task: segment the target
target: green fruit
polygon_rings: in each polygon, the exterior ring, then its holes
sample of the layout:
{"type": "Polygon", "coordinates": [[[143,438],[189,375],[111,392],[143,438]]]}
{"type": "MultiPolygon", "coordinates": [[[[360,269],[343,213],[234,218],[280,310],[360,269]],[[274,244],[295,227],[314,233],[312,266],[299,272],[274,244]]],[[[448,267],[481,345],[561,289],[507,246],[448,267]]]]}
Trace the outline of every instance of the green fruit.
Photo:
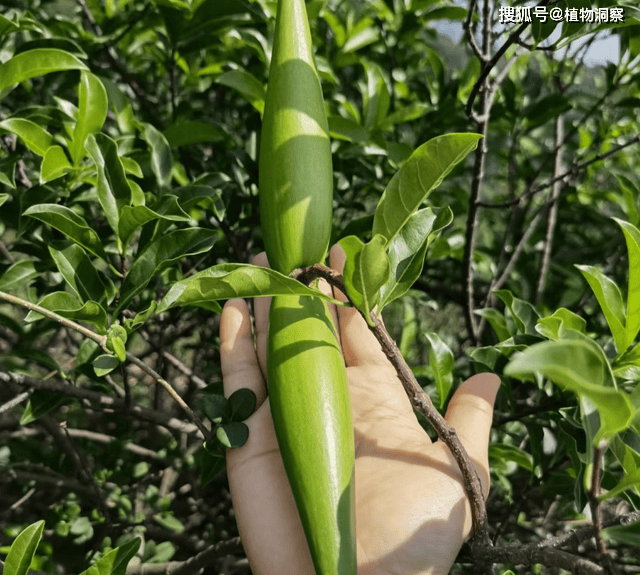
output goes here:
{"type": "Polygon", "coordinates": [[[327,252],[331,231],[333,178],[329,132],[321,86],[314,63],[310,33],[304,0],[279,0],[271,65],[263,118],[259,160],[260,212],[264,242],[271,267],[286,274],[298,268],[322,262],[327,252]]]}
{"type": "Polygon", "coordinates": [[[357,574],[355,538],[354,452],[354,433],[344,360],[336,341],[335,329],[325,301],[314,297],[280,296],[273,298],[270,308],[267,363],[270,404],[276,433],[284,464],[307,538],[317,575],[353,575],[357,574]]]}

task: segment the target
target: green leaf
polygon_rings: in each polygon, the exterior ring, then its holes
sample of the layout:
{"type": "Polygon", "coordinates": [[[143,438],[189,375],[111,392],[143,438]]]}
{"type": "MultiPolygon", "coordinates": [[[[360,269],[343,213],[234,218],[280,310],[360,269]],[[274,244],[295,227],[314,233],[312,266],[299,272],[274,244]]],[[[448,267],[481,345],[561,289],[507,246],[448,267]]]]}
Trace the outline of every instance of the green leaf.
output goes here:
{"type": "Polygon", "coordinates": [[[10,118],[0,122],[0,129],[5,130],[16,135],[22,140],[29,150],[40,156],[44,156],[46,152],[51,146],[54,138],[43,128],[31,120],[20,118],[10,118]]]}
{"type": "Polygon", "coordinates": [[[126,361],[126,351],[127,333],[123,326],[116,324],[112,324],[108,331],[106,345],[109,350],[113,351],[118,359],[122,363],[126,361]]]}
{"type": "Polygon", "coordinates": [[[499,342],[507,341],[513,334],[509,331],[505,316],[498,310],[492,308],[478,309],[474,313],[486,319],[494,330],[498,338],[499,342]]]}
{"type": "Polygon", "coordinates": [[[518,333],[525,334],[536,334],[535,325],[539,315],[535,308],[528,302],[515,297],[509,290],[495,290],[493,293],[499,297],[506,305],[514,321],[518,333]]]}
{"type": "Polygon", "coordinates": [[[18,54],[0,66],[0,92],[16,84],[37,76],[43,75],[52,72],[76,69],[87,70],[85,64],[69,53],[58,49],[43,49],[29,50],[18,54]]]}
{"type": "Polygon", "coordinates": [[[223,395],[204,392],[195,401],[195,406],[202,411],[205,416],[211,421],[215,423],[221,423],[227,412],[227,400],[223,395]]]}
{"type": "Polygon", "coordinates": [[[349,236],[340,240],[339,244],[344,249],[346,256],[343,277],[348,296],[356,308],[363,312],[368,323],[372,325],[371,313],[380,296],[380,288],[388,281],[390,274],[390,264],[385,249],[385,238],[377,234],[371,241],[365,244],[355,236],[349,236]]]}
{"type": "Polygon", "coordinates": [[[250,388],[241,388],[232,393],[228,399],[227,406],[229,413],[229,417],[230,421],[235,422],[243,421],[252,415],[255,409],[257,400],[256,395],[250,388]]]}
{"type": "Polygon", "coordinates": [[[209,483],[221,472],[225,469],[226,461],[223,454],[217,452],[211,453],[206,443],[205,445],[205,449],[200,450],[196,455],[196,461],[200,470],[200,483],[202,487],[206,486],[209,483]]]}
{"type": "Polygon", "coordinates": [[[418,148],[392,178],[381,198],[375,211],[372,235],[382,234],[389,243],[400,231],[428,196],[469,152],[475,149],[481,136],[477,134],[448,134],[434,138],[418,148]]]}
{"type": "Polygon", "coordinates": [[[103,304],[107,299],[106,288],[93,264],[82,247],[74,243],[63,244],[55,241],[48,249],[59,271],[67,283],[80,298],[84,302],[93,301],[103,304]]]}
{"type": "Polygon", "coordinates": [[[336,116],[329,116],[328,121],[329,129],[331,137],[353,142],[365,143],[368,141],[369,137],[367,130],[359,124],[353,120],[336,116]]]}
{"type": "Polygon", "coordinates": [[[135,555],[140,547],[141,539],[137,537],[127,543],[110,551],[104,555],[94,564],[88,569],[79,575],[125,575],[127,567],[130,561],[135,555]]]}
{"type": "Polygon", "coordinates": [[[434,332],[427,332],[424,334],[430,343],[429,358],[429,365],[435,381],[438,392],[439,400],[439,409],[443,409],[447,399],[453,383],[453,379],[452,374],[454,366],[454,357],[452,352],[445,342],[434,332]]]}
{"type": "Polygon", "coordinates": [[[261,297],[279,295],[303,295],[319,297],[333,303],[340,303],[319,291],[306,286],[297,280],[270,269],[248,264],[219,264],[175,283],[160,303],[156,313],[161,313],[172,307],[190,305],[202,306],[214,301],[238,298],[261,297]]]}
{"type": "Polygon", "coordinates": [[[262,115],[264,111],[264,107],[266,95],[266,91],[262,83],[251,74],[242,69],[237,69],[223,73],[216,79],[216,83],[230,87],[240,92],[249,103],[262,115]]]}
{"type": "MultiPolygon", "coordinates": [[[[626,241],[629,261],[629,279],[627,299],[626,320],[626,343],[627,347],[633,343],[640,329],[640,231],[630,223],[616,218],[612,218],[621,226],[626,241]]],[[[622,354],[626,350],[617,350],[622,354]]]]}
{"type": "Polygon", "coordinates": [[[171,182],[171,176],[173,164],[171,149],[164,135],[151,124],[145,123],[140,136],[147,142],[151,150],[151,168],[161,188],[167,188],[171,182]]]}
{"type": "Polygon", "coordinates": [[[386,118],[390,105],[390,97],[388,87],[381,69],[378,65],[372,62],[363,61],[367,83],[366,90],[363,94],[364,120],[365,128],[369,130],[379,127],[386,118]]]}
{"type": "Polygon", "coordinates": [[[417,211],[412,215],[394,238],[387,245],[387,251],[390,267],[390,278],[381,288],[380,293],[379,312],[391,302],[403,296],[421,275],[428,247],[439,232],[451,223],[453,214],[449,207],[437,210],[428,207],[417,211]]]}
{"type": "Polygon", "coordinates": [[[219,442],[224,446],[228,448],[238,448],[243,446],[248,439],[249,433],[249,428],[245,423],[239,422],[230,422],[232,423],[222,424],[216,430],[216,436],[219,442]]]}
{"type": "Polygon", "coordinates": [[[168,142],[171,147],[179,147],[208,142],[214,142],[223,140],[225,136],[223,131],[218,127],[206,122],[198,121],[182,121],[171,125],[165,129],[163,133],[168,142]]]}
{"type": "Polygon", "coordinates": [[[115,369],[119,367],[121,362],[119,360],[115,355],[106,354],[102,354],[95,358],[92,363],[95,374],[99,377],[106,375],[115,369]]]}
{"type": "Polygon", "coordinates": [[[85,142],[85,146],[96,167],[98,179],[97,186],[98,198],[108,222],[113,231],[118,233],[120,211],[123,207],[131,204],[132,196],[131,188],[126,176],[124,168],[118,154],[118,148],[116,142],[105,134],[88,134],[85,142]]]}
{"type": "Polygon", "coordinates": [[[36,267],[37,262],[30,260],[21,260],[11,265],[0,278],[0,289],[6,291],[14,288],[18,286],[22,287],[26,287],[30,284],[31,280],[39,276],[41,272],[36,267]]]}
{"type": "Polygon", "coordinates": [[[640,521],[638,521],[629,525],[621,526],[616,526],[605,528],[602,532],[603,537],[610,542],[628,546],[632,548],[640,548],[640,521]]]}
{"type": "Polygon", "coordinates": [[[143,311],[138,313],[132,318],[127,318],[124,322],[124,326],[128,334],[132,333],[134,331],[144,324],[155,312],[157,308],[157,303],[154,299],[147,309],[143,311]]]}
{"type": "Polygon", "coordinates": [[[610,370],[605,356],[595,342],[585,339],[566,339],[556,342],[543,342],[532,346],[522,352],[515,355],[504,370],[505,374],[514,377],[523,377],[538,373],[547,377],[562,388],[570,390],[579,396],[588,398],[597,408],[601,418],[601,427],[594,442],[610,438],[630,425],[635,411],[629,396],[626,392],[607,386],[610,370]]]}
{"type": "MultiPolygon", "coordinates": [[[[26,575],[35,554],[45,526],[45,521],[41,520],[32,524],[23,530],[14,541],[10,549],[4,564],[3,575],[26,575]]],[[[0,77],[2,77],[2,66],[0,66],[0,77]]]]}
{"type": "Polygon", "coordinates": [[[631,342],[627,342],[626,330],[624,326],[625,320],[624,306],[621,291],[615,282],[606,276],[598,269],[592,266],[576,265],[590,285],[604,314],[612,334],[619,355],[624,353],[631,342]]]}
{"type": "Polygon", "coordinates": [[[492,444],[489,448],[489,457],[505,461],[511,461],[523,468],[529,471],[533,471],[534,464],[532,455],[513,445],[504,443],[500,444],[492,444]]]}
{"type": "Polygon", "coordinates": [[[106,89],[98,77],[87,71],[82,71],[79,89],[79,100],[78,111],[70,151],[73,162],[77,166],[86,154],[85,141],[88,135],[100,131],[107,117],[108,101],[106,89]]]}
{"type": "Polygon", "coordinates": [[[107,261],[107,256],[102,243],[97,233],[91,228],[83,218],[67,207],[55,204],[37,204],[27,209],[23,214],[32,217],[41,221],[60,231],[76,243],[94,255],[107,261]]]}
{"type": "Polygon", "coordinates": [[[131,300],[147,286],[151,279],[174,263],[184,258],[208,251],[215,242],[217,234],[216,230],[209,230],[201,228],[190,228],[182,230],[177,230],[155,240],[139,255],[132,264],[122,286],[120,294],[120,302],[116,312],[116,315],[129,304],[131,300]]]}
{"type": "Polygon", "coordinates": [[[144,205],[134,206],[124,206],[120,213],[118,232],[123,246],[127,246],[136,230],[148,222],[158,219],[163,219],[169,221],[190,221],[190,216],[180,207],[177,196],[171,195],[167,195],[161,197],[152,209],[144,205]]]}
{"type": "Polygon", "coordinates": [[[548,339],[557,340],[561,339],[564,330],[569,329],[575,330],[586,334],[586,320],[576,314],[565,308],[559,308],[550,316],[538,319],[535,330],[548,339]]]}
{"type": "Polygon", "coordinates": [[[46,183],[61,177],[71,171],[72,167],[62,147],[54,145],[49,148],[45,152],[41,166],[40,175],[40,184],[46,183]]]}
{"type": "Polygon", "coordinates": [[[379,38],[379,33],[371,18],[366,17],[359,20],[358,23],[349,30],[346,40],[342,48],[341,52],[346,54],[347,53],[356,51],[378,40],[379,38]]]}
{"type": "Polygon", "coordinates": [[[19,423],[21,426],[25,426],[54,411],[64,403],[68,403],[69,399],[67,396],[57,393],[46,391],[35,391],[30,397],[28,402],[20,418],[19,423]]]}
{"type": "MultiPolygon", "coordinates": [[[[84,321],[94,324],[98,329],[99,333],[106,333],[107,317],[106,312],[102,306],[94,301],[88,301],[83,304],[74,295],[67,292],[58,291],[45,295],[37,304],[51,311],[55,312],[61,316],[76,321],[84,321]]],[[[31,322],[39,320],[44,317],[39,313],[34,311],[30,311],[25,318],[24,322],[31,322]]]]}

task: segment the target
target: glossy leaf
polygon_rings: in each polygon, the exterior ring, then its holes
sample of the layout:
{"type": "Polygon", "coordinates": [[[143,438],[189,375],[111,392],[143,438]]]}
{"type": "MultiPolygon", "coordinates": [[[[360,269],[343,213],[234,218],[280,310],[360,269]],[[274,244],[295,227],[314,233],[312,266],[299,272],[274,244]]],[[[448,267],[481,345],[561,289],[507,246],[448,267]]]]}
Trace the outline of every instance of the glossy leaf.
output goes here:
{"type": "Polygon", "coordinates": [[[233,88],[242,94],[245,99],[262,115],[264,111],[264,107],[266,95],[266,91],[261,82],[257,80],[254,76],[245,70],[235,69],[222,74],[216,79],[216,83],[233,88]]]}
{"type": "MultiPolygon", "coordinates": [[[[54,312],[63,317],[76,321],[82,321],[91,323],[95,325],[100,333],[106,333],[107,317],[106,312],[102,306],[94,301],[86,301],[84,304],[72,294],[58,291],[50,293],[44,296],[38,303],[41,307],[54,312]]],[[[32,322],[44,318],[41,314],[34,311],[30,311],[25,318],[25,322],[32,322]]]]}
{"type": "Polygon", "coordinates": [[[41,126],[30,120],[22,118],[10,118],[0,122],[0,129],[14,134],[22,140],[29,150],[40,156],[44,156],[47,151],[51,146],[54,138],[41,126]]]}
{"type": "Polygon", "coordinates": [[[36,266],[36,262],[29,260],[21,260],[11,265],[0,278],[0,290],[10,291],[18,286],[25,287],[29,285],[30,281],[38,276],[40,272],[38,270],[36,266]]]}
{"type": "Polygon", "coordinates": [[[178,282],[174,284],[158,306],[157,313],[160,313],[172,307],[190,305],[201,306],[207,303],[236,298],[262,297],[280,295],[303,295],[319,297],[328,301],[336,303],[331,297],[327,296],[316,290],[306,286],[297,280],[270,269],[248,264],[219,264],[178,282]]]}
{"type": "Polygon", "coordinates": [[[188,229],[174,231],[153,241],[135,260],[132,264],[121,288],[118,312],[126,307],[132,299],[146,287],[153,277],[174,263],[184,258],[208,251],[215,243],[217,232],[200,228],[190,228],[188,229]]]}
{"type": "Polygon", "coordinates": [[[499,343],[509,339],[513,335],[508,328],[505,316],[498,310],[491,308],[487,308],[483,309],[475,310],[475,314],[485,318],[489,323],[498,337],[499,343]]]}
{"type": "Polygon", "coordinates": [[[40,179],[40,183],[46,183],[59,178],[71,171],[72,167],[62,147],[54,145],[49,148],[45,152],[41,166],[40,179]]]}
{"type": "Polygon", "coordinates": [[[148,144],[151,150],[151,168],[159,184],[163,188],[168,187],[171,181],[171,175],[173,164],[171,149],[164,135],[152,125],[147,123],[145,124],[141,135],[148,144]]]}
{"type": "Polygon", "coordinates": [[[366,81],[366,90],[363,95],[364,115],[364,127],[370,130],[379,127],[386,118],[390,105],[390,96],[387,84],[381,69],[377,64],[365,61],[363,64],[365,69],[366,81]]]}
{"type": "Polygon", "coordinates": [[[554,342],[545,342],[533,345],[513,358],[505,368],[504,374],[514,377],[523,377],[538,373],[547,377],[560,386],[588,399],[596,406],[601,417],[601,427],[596,437],[596,441],[612,437],[629,426],[635,412],[628,393],[605,385],[610,378],[605,356],[594,342],[581,339],[571,339],[554,342]]]}
{"type": "Polygon", "coordinates": [[[0,65],[0,92],[19,82],[22,82],[31,78],[52,72],[77,69],[86,70],[86,66],[73,55],[58,49],[49,49],[41,48],[19,53],[4,63],[0,65]]]}
{"type": "Polygon", "coordinates": [[[80,575],[125,575],[128,564],[135,555],[140,547],[141,539],[137,537],[127,543],[110,551],[102,556],[99,560],[88,569],[82,572],[80,575]]]}
{"type": "Polygon", "coordinates": [[[256,395],[250,388],[239,388],[229,396],[227,403],[227,408],[229,411],[229,417],[232,422],[238,422],[243,421],[252,415],[255,409],[257,400],[256,395]]]}
{"type": "Polygon", "coordinates": [[[79,97],[78,112],[71,145],[70,153],[75,166],[86,156],[85,141],[88,135],[100,131],[107,116],[108,104],[107,94],[103,84],[98,77],[88,71],[82,71],[79,89],[79,97]]]}
{"type": "Polygon", "coordinates": [[[365,244],[355,236],[349,236],[340,240],[339,244],[345,252],[346,258],[343,274],[347,294],[357,309],[363,312],[368,323],[373,324],[371,314],[380,297],[380,288],[388,281],[390,273],[390,263],[385,251],[385,239],[379,235],[375,235],[371,241],[365,244]]]}
{"type": "MultiPolygon", "coordinates": [[[[38,521],[25,528],[17,537],[12,544],[4,564],[3,575],[26,575],[35,554],[43,532],[45,524],[45,521],[38,521]]],[[[2,71],[0,66],[0,72],[2,71]]]]}
{"type": "Polygon", "coordinates": [[[494,293],[504,302],[508,309],[515,324],[518,333],[523,334],[536,334],[535,325],[539,315],[535,308],[528,302],[515,297],[509,290],[495,290],[494,293]]]}
{"type": "Polygon", "coordinates": [[[586,320],[576,314],[565,308],[559,308],[550,316],[538,319],[535,330],[546,338],[554,340],[562,339],[563,331],[567,329],[572,329],[586,334],[586,320]]]}
{"type": "Polygon", "coordinates": [[[101,377],[111,372],[115,369],[119,367],[121,363],[119,359],[115,355],[107,354],[101,354],[93,360],[92,364],[96,376],[101,377]]]}
{"type": "Polygon", "coordinates": [[[249,434],[249,430],[246,424],[241,422],[230,422],[232,423],[221,424],[216,430],[216,437],[222,445],[228,448],[238,448],[243,446],[248,439],[249,434]]]}
{"type": "MultiPolygon", "coordinates": [[[[640,231],[630,223],[625,221],[613,218],[620,226],[625,236],[629,261],[628,284],[628,288],[626,312],[626,346],[630,345],[636,337],[640,328],[640,231]]],[[[626,350],[619,350],[620,353],[626,350]]]]}
{"type": "Polygon", "coordinates": [[[68,397],[64,395],[47,391],[35,391],[30,397],[28,402],[20,417],[19,424],[25,426],[56,410],[62,404],[69,401],[68,397]]]}
{"type": "Polygon", "coordinates": [[[99,275],[83,248],[76,244],[70,243],[66,246],[59,243],[53,243],[48,249],[59,271],[67,283],[84,302],[91,301],[102,303],[106,298],[106,288],[99,275]]]}
{"type": "Polygon", "coordinates": [[[194,121],[184,121],[168,126],[163,133],[168,142],[171,147],[178,147],[191,145],[200,143],[220,141],[224,139],[224,132],[218,127],[206,122],[194,121]]]}
{"type": "Polygon", "coordinates": [[[381,287],[380,294],[379,310],[381,310],[389,303],[404,295],[411,287],[419,277],[422,272],[428,247],[439,232],[451,223],[454,215],[448,207],[435,210],[428,207],[418,211],[412,215],[394,238],[388,243],[387,247],[390,269],[390,279],[381,287]]]}
{"type": "Polygon", "coordinates": [[[439,399],[439,409],[443,410],[453,383],[453,379],[452,374],[454,366],[454,357],[452,352],[446,343],[434,332],[427,332],[423,335],[428,339],[430,345],[429,354],[429,365],[435,381],[439,399]]]}
{"type": "Polygon", "coordinates": [[[96,232],[91,228],[83,218],[67,207],[55,204],[37,204],[27,209],[23,214],[32,217],[41,221],[60,231],[73,241],[94,255],[106,260],[107,258],[102,242],[96,232]]]}
{"type": "Polygon", "coordinates": [[[118,148],[116,142],[105,134],[99,133],[94,135],[89,133],[85,143],[86,149],[93,161],[97,171],[98,181],[97,186],[98,198],[111,229],[118,233],[120,210],[125,206],[131,204],[132,195],[130,185],[126,178],[124,168],[118,154],[118,148]]]}
{"type": "Polygon", "coordinates": [[[615,282],[606,276],[598,269],[593,266],[576,265],[590,285],[604,314],[614,339],[618,353],[622,354],[628,346],[625,327],[625,319],[624,306],[621,291],[615,282]]]}
{"type": "Polygon", "coordinates": [[[469,152],[475,149],[481,136],[477,134],[447,134],[433,139],[419,147],[392,178],[379,202],[374,215],[373,235],[380,234],[389,242],[395,237],[418,209],[422,203],[459,162],[463,160],[469,152]]]}

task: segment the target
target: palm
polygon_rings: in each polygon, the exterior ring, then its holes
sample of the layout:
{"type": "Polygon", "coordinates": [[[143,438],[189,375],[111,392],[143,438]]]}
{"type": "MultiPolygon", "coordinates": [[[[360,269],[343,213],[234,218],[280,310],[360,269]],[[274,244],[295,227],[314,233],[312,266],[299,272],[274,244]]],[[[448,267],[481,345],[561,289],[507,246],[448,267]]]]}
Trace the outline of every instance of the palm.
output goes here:
{"type": "MultiPolygon", "coordinates": [[[[471,517],[457,465],[444,444],[431,441],[416,419],[409,401],[393,369],[362,319],[353,310],[339,309],[339,321],[343,351],[346,360],[354,423],[356,448],[356,506],[358,575],[388,575],[392,573],[447,574],[471,525],[471,517]]],[[[225,305],[221,326],[221,351],[226,395],[241,387],[250,387],[257,393],[259,407],[247,422],[250,429],[249,441],[243,448],[227,453],[227,469],[240,533],[254,574],[289,573],[300,575],[315,573],[277,445],[264,383],[267,300],[255,302],[257,351],[254,347],[246,304],[237,300],[225,305]]],[[[500,380],[495,376],[483,374],[468,380],[452,400],[447,419],[454,426],[476,464],[486,494],[488,483],[487,444],[493,401],[500,380]]],[[[341,253],[332,250],[332,266],[341,271],[341,253]]]]}

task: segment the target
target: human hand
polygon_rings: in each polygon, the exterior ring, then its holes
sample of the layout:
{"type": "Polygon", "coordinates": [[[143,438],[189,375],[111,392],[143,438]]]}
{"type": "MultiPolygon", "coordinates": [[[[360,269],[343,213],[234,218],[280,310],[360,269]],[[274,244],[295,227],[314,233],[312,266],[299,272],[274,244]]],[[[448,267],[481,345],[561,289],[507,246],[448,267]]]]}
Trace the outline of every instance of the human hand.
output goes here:
{"type": "MultiPolygon", "coordinates": [[[[415,417],[412,406],[393,368],[356,309],[331,306],[331,312],[339,329],[347,370],[354,425],[356,457],[355,466],[356,546],[359,575],[447,575],[472,525],[471,512],[458,466],[445,444],[440,441],[432,442],[415,417]]],[[[222,367],[225,397],[242,387],[251,388],[257,395],[256,411],[245,422],[249,428],[249,439],[242,448],[227,450],[227,472],[240,535],[254,575],[313,575],[314,567],[279,450],[271,416],[266,383],[266,353],[269,298],[257,298],[255,302],[255,347],[247,304],[242,300],[230,300],[224,307],[220,325],[222,367]]],[[[449,404],[445,419],[456,431],[476,468],[486,498],[489,488],[488,443],[495,397],[501,381],[496,375],[485,373],[472,376],[457,390],[449,404]]],[[[342,273],[345,256],[341,248],[335,245],[330,254],[331,267],[342,273]]],[[[266,255],[260,254],[253,262],[266,267],[266,255]]],[[[321,281],[322,290],[331,294],[331,288],[321,281]]]]}

